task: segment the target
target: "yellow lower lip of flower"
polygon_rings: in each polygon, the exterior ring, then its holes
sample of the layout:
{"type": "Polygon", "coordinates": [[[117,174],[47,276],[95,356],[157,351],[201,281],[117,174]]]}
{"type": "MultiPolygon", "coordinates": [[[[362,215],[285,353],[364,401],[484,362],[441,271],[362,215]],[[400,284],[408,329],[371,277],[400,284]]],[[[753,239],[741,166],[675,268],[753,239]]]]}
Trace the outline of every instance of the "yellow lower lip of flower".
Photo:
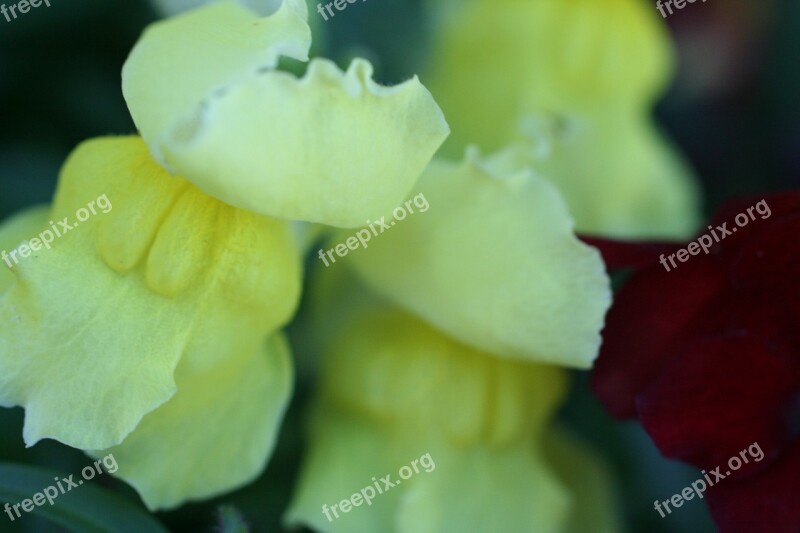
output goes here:
{"type": "Polygon", "coordinates": [[[275,444],[283,415],[290,399],[293,386],[293,372],[289,345],[279,332],[250,351],[228,352],[227,357],[215,367],[197,371],[191,361],[182,361],[176,372],[177,392],[167,403],[146,416],[141,423],[120,445],[108,450],[89,452],[92,457],[100,457],[112,452],[120,465],[116,475],[134,486],[150,510],[172,509],[187,501],[213,497],[250,482],[262,473],[275,444]]]}
{"type": "Polygon", "coordinates": [[[35,206],[16,214],[7,220],[0,224],[0,253],[7,252],[0,264],[0,295],[12,285],[16,279],[12,270],[16,264],[7,253],[12,250],[20,243],[36,236],[44,229],[49,228],[50,206],[35,206]]]}
{"type": "Polygon", "coordinates": [[[300,267],[298,253],[289,224],[222,204],[180,179],[171,177],[151,158],[144,143],[136,137],[98,139],[81,145],[70,157],[63,170],[51,216],[55,220],[71,216],[90,199],[107,194],[115,206],[111,212],[90,219],[54,242],[52,248],[14,267],[15,282],[0,297],[0,406],[22,405],[26,410],[24,437],[29,446],[43,438],[52,438],[81,449],[104,449],[117,445],[138,425],[143,416],[165,403],[177,391],[173,374],[182,357],[196,371],[216,366],[227,353],[245,350],[288,321],[297,306],[300,289],[300,267]]]}

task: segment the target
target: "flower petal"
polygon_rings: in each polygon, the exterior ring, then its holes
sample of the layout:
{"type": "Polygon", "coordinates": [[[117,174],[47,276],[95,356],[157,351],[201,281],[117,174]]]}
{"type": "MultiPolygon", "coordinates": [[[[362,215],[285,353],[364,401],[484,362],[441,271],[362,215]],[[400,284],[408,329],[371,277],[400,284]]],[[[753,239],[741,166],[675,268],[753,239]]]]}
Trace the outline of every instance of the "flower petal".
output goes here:
{"type": "Polygon", "coordinates": [[[566,372],[556,367],[503,360],[469,349],[404,313],[385,310],[358,317],[331,347],[323,374],[323,382],[312,422],[312,447],[304,465],[299,486],[287,518],[290,523],[304,523],[322,531],[444,531],[491,530],[490,523],[504,531],[559,531],[566,518],[568,496],[538,451],[538,442],[564,395],[566,372]],[[399,468],[429,452],[435,467],[376,497],[369,510],[354,510],[330,523],[320,511],[323,504],[334,504],[389,473],[394,481],[399,468]]]}
{"type": "Polygon", "coordinates": [[[610,470],[596,453],[565,430],[559,428],[555,428],[546,434],[546,458],[564,485],[568,488],[571,498],[568,526],[563,531],[571,533],[581,533],[589,531],[596,533],[615,533],[625,530],[622,526],[618,500],[610,470]]]}
{"type": "Polygon", "coordinates": [[[553,532],[563,531],[568,519],[570,495],[540,453],[533,451],[533,447],[517,445],[500,449],[477,447],[466,450],[453,450],[448,453],[430,452],[437,461],[435,470],[416,479],[398,508],[397,531],[401,533],[438,532],[493,531],[520,532],[524,531],[553,532]]]}
{"type": "Polygon", "coordinates": [[[635,397],[657,377],[664,363],[685,350],[700,317],[712,318],[705,310],[711,306],[724,285],[723,268],[712,256],[692,257],[692,262],[681,266],[683,271],[667,272],[658,264],[632,276],[617,294],[607,318],[600,355],[591,376],[591,385],[595,393],[615,417],[631,417],[635,415],[635,397]]]}
{"type": "MultiPolygon", "coordinates": [[[[204,5],[219,2],[223,0],[152,0],[152,2],[159,12],[167,16],[174,16],[180,13],[194,9],[204,5]]],[[[234,0],[240,4],[263,17],[272,14],[283,4],[283,0],[234,0]]]]}
{"type": "Polygon", "coordinates": [[[312,446],[301,472],[300,482],[285,520],[288,525],[304,524],[323,532],[379,532],[392,531],[413,533],[459,531],[560,531],[567,518],[569,496],[543,459],[528,446],[518,445],[500,448],[489,448],[480,445],[464,449],[447,446],[437,439],[423,438],[401,428],[387,427],[338,410],[320,409],[314,419],[312,446]],[[323,503],[331,506],[372,484],[371,480],[390,475],[393,482],[398,480],[398,469],[428,452],[436,467],[428,473],[423,469],[407,481],[375,497],[369,508],[352,510],[329,522],[321,511],[323,503]]]}
{"type": "Polygon", "coordinates": [[[135,123],[156,158],[163,162],[162,142],[186,127],[214,94],[225,90],[232,84],[255,77],[259,69],[273,69],[282,55],[306,61],[311,40],[310,31],[306,23],[307,9],[302,0],[286,0],[274,15],[260,19],[247,9],[232,2],[214,4],[150,25],[134,47],[123,68],[122,76],[123,92],[135,123]]]}
{"type": "Polygon", "coordinates": [[[598,349],[604,314],[610,305],[609,281],[598,252],[582,243],[574,236],[572,221],[556,189],[524,168],[507,173],[510,164],[502,159],[481,159],[473,154],[460,166],[435,160],[418,185],[430,208],[413,214],[370,241],[368,249],[360,250],[344,259],[374,290],[422,317],[460,341],[499,356],[585,368],[590,367],[598,349]]]}
{"type": "Polygon", "coordinates": [[[707,497],[711,512],[719,530],[728,533],[786,532],[797,531],[797,527],[800,522],[800,508],[797,504],[797,496],[800,491],[800,443],[795,443],[779,462],[774,463],[770,469],[758,477],[740,481],[726,479],[709,490],[707,497]]]}
{"type": "Polygon", "coordinates": [[[452,8],[440,15],[441,26],[435,34],[433,59],[425,80],[454,130],[441,152],[456,157],[471,142],[493,151],[517,139],[524,130],[536,161],[535,169],[559,187],[580,232],[628,238],[684,238],[695,229],[699,218],[699,192],[688,166],[653,126],[649,109],[672,73],[674,52],[658,13],[635,0],[617,0],[612,4],[602,4],[589,0],[533,0],[476,0],[468,2],[428,1],[438,10],[444,3],[452,8]],[[525,51],[524,61],[520,60],[520,49],[525,51]]]}
{"type": "MultiPolygon", "coordinates": [[[[611,4],[587,0],[561,1],[476,0],[471,2],[451,2],[456,7],[440,15],[441,26],[435,34],[433,61],[429,70],[429,87],[442,106],[455,132],[446,146],[454,156],[470,143],[475,143],[488,150],[498,149],[514,138],[520,115],[544,110],[563,112],[582,110],[591,107],[619,107],[620,103],[638,110],[651,101],[666,83],[673,66],[673,53],[663,25],[659,23],[657,12],[633,0],[619,0],[611,4]],[[520,52],[525,50],[524,60],[520,60],[520,52]]],[[[429,0],[429,4],[439,10],[444,2],[429,0]]]]}
{"type": "Polygon", "coordinates": [[[559,189],[576,221],[576,228],[580,232],[624,238],[653,239],[684,239],[690,237],[700,224],[699,189],[687,164],[651,124],[648,116],[638,109],[620,111],[603,108],[582,112],[565,112],[566,132],[553,143],[552,151],[542,157],[538,157],[532,166],[559,189]]]}
{"type": "Polygon", "coordinates": [[[207,193],[234,206],[274,217],[353,227],[402,200],[447,135],[449,128],[434,100],[416,77],[394,87],[383,87],[372,81],[372,66],[366,60],[355,60],[345,74],[328,60],[313,60],[303,78],[272,70],[279,51],[300,57],[301,21],[287,6],[262,21],[269,31],[254,45],[249,34],[259,29],[260,21],[231,6],[212,6],[152,27],[135,47],[123,72],[123,88],[132,114],[150,148],[159,159],[207,193]],[[176,41],[176,50],[164,55],[161,49],[176,41]],[[194,50],[199,39],[210,53],[194,50]],[[207,39],[208,33],[221,36],[222,43],[207,39]],[[185,59],[204,56],[204,63],[185,59]]]}
{"type": "Polygon", "coordinates": [[[767,461],[745,465],[735,474],[740,475],[765,468],[786,446],[788,438],[786,408],[800,386],[800,365],[786,347],[770,346],[748,336],[711,339],[696,344],[686,353],[667,363],[656,381],[637,398],[638,415],[648,433],[665,456],[689,462],[701,468],[712,469],[725,463],[752,442],[759,442],[767,457],[767,461]]]}
{"type": "MultiPolygon", "coordinates": [[[[28,208],[15,214],[0,225],[0,251],[5,252],[12,250],[19,244],[37,236],[47,226],[50,219],[50,206],[44,205],[28,208]]],[[[10,256],[7,261],[4,256],[0,261],[0,295],[16,281],[11,269],[16,265],[10,256]]]]}
{"type": "Polygon", "coordinates": [[[325,393],[334,396],[337,403],[371,418],[383,420],[393,419],[427,428],[463,444],[482,439],[497,443],[504,443],[541,430],[566,395],[566,371],[555,366],[504,360],[465,346],[410,315],[385,308],[369,311],[369,316],[360,315],[343,330],[331,349],[326,369],[325,393]]]}
{"type": "Polygon", "coordinates": [[[354,227],[364,224],[367,219],[395,206],[406,196],[448,133],[447,124],[431,96],[416,77],[396,87],[381,87],[371,79],[372,67],[367,61],[356,59],[344,74],[331,62],[317,59],[311,62],[307,73],[302,80],[283,72],[268,72],[246,83],[233,87],[208,106],[188,139],[173,138],[164,148],[168,162],[208,193],[238,207],[282,218],[306,220],[336,226],[354,227]]]}
{"type": "Polygon", "coordinates": [[[91,452],[92,457],[100,457],[112,453],[119,466],[116,475],[135,487],[150,510],[174,508],[188,500],[212,497],[247,483],[261,473],[272,451],[281,421],[289,400],[292,387],[292,371],[289,347],[282,334],[274,334],[267,343],[249,352],[231,353],[215,367],[197,372],[183,360],[176,371],[177,394],[165,404],[146,416],[122,444],[108,450],[91,452]],[[201,456],[210,459],[199,466],[197,461],[201,456]]]}
{"type": "Polygon", "coordinates": [[[174,370],[183,354],[193,354],[188,363],[199,369],[214,366],[230,349],[253,342],[288,321],[298,302],[301,271],[289,224],[229,207],[206,195],[183,180],[170,177],[152,160],[140,138],[99,139],[85,143],[74,152],[63,169],[52,217],[74,222],[76,210],[105,193],[110,211],[100,212],[54,241],[50,250],[43,249],[13,268],[18,280],[0,300],[0,405],[26,407],[24,436],[28,446],[43,438],[52,438],[81,449],[103,449],[116,445],[135,428],[143,416],[168,400],[175,393],[174,370]]]}
{"type": "Polygon", "coordinates": [[[381,431],[370,422],[339,411],[319,408],[311,420],[311,430],[310,447],[304,460],[293,498],[284,520],[288,529],[303,524],[322,532],[378,532],[391,530],[399,499],[403,496],[403,487],[377,496],[367,509],[355,509],[347,514],[341,514],[330,523],[321,510],[324,503],[330,506],[373,483],[372,478],[382,477],[426,452],[429,443],[416,442],[413,436],[381,431]]]}

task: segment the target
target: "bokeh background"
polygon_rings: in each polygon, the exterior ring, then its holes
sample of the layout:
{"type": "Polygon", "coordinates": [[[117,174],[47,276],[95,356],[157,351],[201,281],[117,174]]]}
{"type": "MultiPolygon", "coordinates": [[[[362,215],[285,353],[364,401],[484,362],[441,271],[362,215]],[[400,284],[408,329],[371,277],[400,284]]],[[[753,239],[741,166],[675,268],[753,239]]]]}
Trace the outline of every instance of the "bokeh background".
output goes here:
{"type": "MultiPolygon", "coordinates": [[[[800,170],[800,1],[791,0],[711,0],[690,5],[667,19],[680,59],[678,75],[654,112],[659,123],[691,162],[704,189],[706,214],[724,200],[737,195],[798,187],[800,170]]],[[[12,22],[0,21],[0,222],[23,207],[50,202],[59,168],[68,153],[82,140],[101,135],[133,133],[135,129],[121,95],[119,70],[143,27],[159,16],[147,0],[51,0],[52,7],[35,9],[12,22]]],[[[620,505],[628,532],[715,531],[704,505],[693,500],[664,520],[653,509],[653,500],[669,498],[698,477],[698,472],[662,457],[636,423],[614,423],[588,392],[586,373],[575,372],[572,394],[560,417],[604,455],[617,475],[620,505]]],[[[310,18],[315,21],[315,55],[325,55],[345,66],[353,55],[368,57],[376,66],[378,80],[395,84],[424,69],[433,28],[424,17],[420,0],[372,0],[357,4],[325,23],[312,9],[310,18]]],[[[220,504],[234,504],[256,531],[281,531],[280,516],[289,500],[304,443],[303,416],[313,385],[313,376],[300,371],[296,392],[276,451],[266,472],[253,484],[220,498],[157,516],[172,531],[212,531],[220,504]]],[[[22,443],[22,409],[0,409],[0,461],[43,466],[71,475],[91,462],[82,453],[49,440],[27,450],[22,443]]],[[[12,524],[0,516],[0,531],[55,531],[52,525],[31,515],[12,524]]],[[[138,503],[135,492],[104,474],[92,482],[138,503]]],[[[296,328],[290,331],[300,360],[311,358],[296,328]]],[[[525,61],[525,50],[518,50],[519,62],[525,61]]]]}

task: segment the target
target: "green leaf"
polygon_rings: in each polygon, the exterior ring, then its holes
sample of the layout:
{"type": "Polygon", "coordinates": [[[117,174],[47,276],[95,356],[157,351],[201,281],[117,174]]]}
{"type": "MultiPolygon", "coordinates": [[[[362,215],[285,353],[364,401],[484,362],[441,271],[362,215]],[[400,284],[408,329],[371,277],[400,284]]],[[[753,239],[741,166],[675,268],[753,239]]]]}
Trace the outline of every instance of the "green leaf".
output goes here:
{"type": "MultiPolygon", "coordinates": [[[[39,515],[72,531],[84,533],[101,532],[130,533],[164,533],[168,531],[157,521],[130,502],[91,483],[84,483],[78,487],[74,487],[63,494],[59,493],[51,506],[46,500],[43,506],[35,506],[31,513],[39,515]]],[[[13,505],[25,499],[31,499],[34,494],[43,492],[45,488],[52,486],[56,487],[56,478],[60,480],[65,477],[54,471],[8,463],[0,463],[0,502],[7,502],[13,505]]],[[[22,518],[17,518],[15,513],[11,511],[16,521],[24,519],[25,515],[20,507],[22,518]]],[[[79,473],[73,479],[77,482],[82,477],[79,473]]],[[[8,516],[4,513],[3,520],[8,520],[8,516]]],[[[61,483],[67,491],[66,483],[61,483]]]]}

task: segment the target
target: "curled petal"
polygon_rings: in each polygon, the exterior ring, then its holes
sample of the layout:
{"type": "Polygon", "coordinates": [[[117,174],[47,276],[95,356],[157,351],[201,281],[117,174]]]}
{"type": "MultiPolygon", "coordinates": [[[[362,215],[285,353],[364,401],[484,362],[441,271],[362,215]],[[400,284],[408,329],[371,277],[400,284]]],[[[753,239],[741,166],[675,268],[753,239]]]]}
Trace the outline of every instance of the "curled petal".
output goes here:
{"type": "Polygon", "coordinates": [[[420,180],[418,196],[423,195],[430,207],[424,212],[416,212],[371,240],[368,249],[349,255],[345,260],[372,289],[420,316],[462,342],[499,356],[585,368],[590,367],[597,353],[604,315],[610,304],[609,280],[598,252],[580,242],[573,233],[573,223],[556,188],[524,168],[511,171],[509,161],[480,158],[472,154],[460,165],[435,160],[420,180]]]}
{"type": "Polygon", "coordinates": [[[214,4],[149,26],[133,49],[123,68],[122,77],[123,92],[132,116],[142,136],[157,159],[163,162],[162,144],[169,138],[187,127],[214,94],[225,90],[232,84],[253,78],[260,69],[271,69],[275,67],[281,54],[305,61],[311,41],[310,31],[305,20],[307,15],[304,1],[287,0],[274,15],[260,19],[250,11],[232,2],[214,4]]]}
{"type": "Polygon", "coordinates": [[[406,196],[448,132],[446,122],[431,96],[416,78],[394,87],[381,87],[371,79],[372,67],[367,61],[356,59],[345,74],[328,60],[313,60],[302,80],[284,72],[267,72],[248,83],[233,87],[205,109],[187,138],[173,138],[165,148],[167,160],[208,193],[238,207],[283,218],[297,219],[349,227],[364,224],[367,219],[395,206],[406,196]]]}
{"type": "Polygon", "coordinates": [[[213,6],[152,26],[135,47],[123,71],[123,89],[133,117],[147,143],[159,160],[209,194],[239,208],[281,218],[322,223],[335,226],[354,227],[383,210],[391,208],[406,195],[450,130],[433,98],[416,77],[397,86],[383,87],[372,80],[372,67],[366,60],[355,60],[345,73],[327,60],[312,60],[304,78],[273,70],[279,52],[304,60],[308,46],[306,21],[286,4],[276,14],[261,20],[232,5],[213,6]],[[203,56],[203,62],[185,60],[203,56]]]}

